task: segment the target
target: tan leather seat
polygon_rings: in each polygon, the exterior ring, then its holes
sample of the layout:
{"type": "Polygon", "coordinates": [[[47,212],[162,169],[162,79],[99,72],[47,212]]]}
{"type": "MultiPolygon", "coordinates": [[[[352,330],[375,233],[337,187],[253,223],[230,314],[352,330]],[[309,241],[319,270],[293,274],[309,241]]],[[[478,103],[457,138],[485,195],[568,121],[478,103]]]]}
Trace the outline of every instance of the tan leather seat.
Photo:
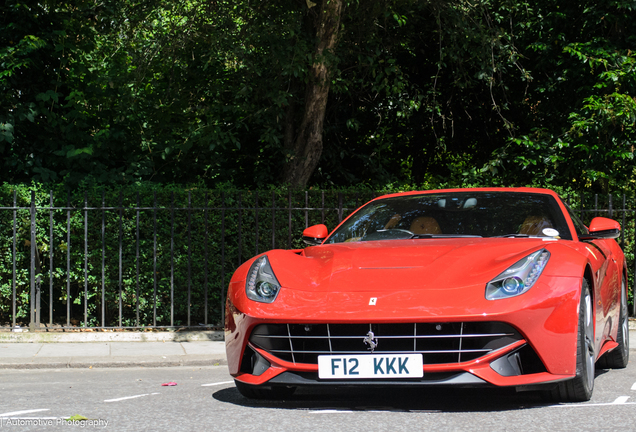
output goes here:
{"type": "Polygon", "coordinates": [[[524,222],[523,222],[519,231],[519,234],[534,235],[542,235],[545,228],[553,228],[552,224],[549,219],[542,216],[535,216],[531,215],[526,218],[524,222]]]}
{"type": "Polygon", "coordinates": [[[433,217],[421,216],[413,220],[413,221],[409,230],[415,234],[441,234],[442,232],[440,227],[437,221],[433,217]]]}
{"type": "Polygon", "coordinates": [[[401,215],[397,214],[396,214],[392,216],[386,224],[384,228],[385,229],[391,229],[395,227],[401,219],[401,215]]]}

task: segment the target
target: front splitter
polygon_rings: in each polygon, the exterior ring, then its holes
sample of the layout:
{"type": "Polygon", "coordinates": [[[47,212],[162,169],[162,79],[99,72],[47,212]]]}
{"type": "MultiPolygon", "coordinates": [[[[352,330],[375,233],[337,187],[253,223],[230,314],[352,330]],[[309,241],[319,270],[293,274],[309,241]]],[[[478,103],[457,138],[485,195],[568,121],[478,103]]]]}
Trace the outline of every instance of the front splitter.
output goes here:
{"type": "Polygon", "coordinates": [[[388,379],[358,380],[331,380],[319,379],[316,373],[297,373],[288,371],[280,374],[269,380],[265,385],[302,386],[345,386],[349,387],[354,386],[440,386],[469,387],[480,387],[485,386],[494,387],[493,385],[483,380],[468,372],[432,374],[428,374],[426,378],[418,379],[388,379]]]}

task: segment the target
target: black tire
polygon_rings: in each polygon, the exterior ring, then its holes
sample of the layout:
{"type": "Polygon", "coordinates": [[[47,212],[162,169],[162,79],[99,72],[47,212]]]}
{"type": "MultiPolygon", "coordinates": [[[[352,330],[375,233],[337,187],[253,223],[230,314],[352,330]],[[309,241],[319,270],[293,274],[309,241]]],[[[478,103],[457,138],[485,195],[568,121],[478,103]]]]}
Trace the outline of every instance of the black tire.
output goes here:
{"type": "Polygon", "coordinates": [[[565,402],[582,402],[587,401],[591,398],[594,386],[595,364],[594,339],[593,306],[592,299],[588,283],[584,278],[582,285],[582,291],[580,305],[577,341],[576,366],[576,374],[573,379],[559,383],[556,388],[550,391],[548,395],[550,400],[565,402]]]}
{"type": "Polygon", "coordinates": [[[628,317],[627,290],[624,276],[621,286],[621,293],[619,322],[619,326],[617,336],[617,340],[618,346],[611,351],[606,353],[598,360],[598,367],[606,369],[621,369],[627,366],[629,359],[629,324],[628,317]]]}
{"type": "Polygon", "coordinates": [[[292,396],[296,389],[296,387],[286,387],[282,386],[268,387],[250,385],[239,381],[235,380],[235,385],[238,391],[245,397],[249,399],[279,400],[288,398],[292,396]]]}

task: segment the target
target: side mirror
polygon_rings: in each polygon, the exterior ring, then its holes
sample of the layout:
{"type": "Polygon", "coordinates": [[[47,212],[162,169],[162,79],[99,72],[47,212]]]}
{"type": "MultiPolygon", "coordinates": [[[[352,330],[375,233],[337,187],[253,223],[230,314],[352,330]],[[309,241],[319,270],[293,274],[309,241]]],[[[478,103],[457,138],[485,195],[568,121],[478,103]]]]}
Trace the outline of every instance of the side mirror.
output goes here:
{"type": "Polygon", "coordinates": [[[619,223],[611,219],[602,217],[597,217],[591,220],[589,230],[589,234],[580,236],[578,240],[612,239],[615,239],[619,237],[621,228],[619,223]]]}
{"type": "Polygon", "coordinates": [[[306,244],[311,245],[317,245],[321,244],[328,235],[328,231],[327,227],[323,224],[317,224],[319,225],[314,225],[307,228],[303,231],[302,239],[306,244]]]}

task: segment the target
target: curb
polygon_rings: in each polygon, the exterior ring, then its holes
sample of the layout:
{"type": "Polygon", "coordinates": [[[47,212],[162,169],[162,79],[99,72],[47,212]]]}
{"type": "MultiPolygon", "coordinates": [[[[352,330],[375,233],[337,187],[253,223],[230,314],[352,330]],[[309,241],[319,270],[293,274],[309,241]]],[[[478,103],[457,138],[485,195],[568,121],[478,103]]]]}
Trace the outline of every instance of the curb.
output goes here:
{"type": "Polygon", "coordinates": [[[209,341],[224,341],[224,332],[221,330],[209,330],[207,331],[160,332],[26,332],[0,332],[0,343],[52,343],[61,342],[65,343],[118,342],[186,342],[209,341]]]}
{"type": "MultiPolygon", "coordinates": [[[[224,331],[220,330],[202,331],[164,332],[30,332],[26,331],[22,332],[0,332],[0,343],[81,343],[104,342],[187,342],[210,341],[224,341],[224,331]]],[[[629,330],[636,330],[636,318],[629,318],[629,330]]]]}
{"type": "Polygon", "coordinates": [[[0,363],[0,370],[13,369],[27,370],[38,369],[78,369],[101,368],[119,368],[142,367],[150,367],[154,368],[165,367],[181,367],[216,366],[227,365],[227,360],[224,358],[214,358],[210,359],[190,359],[174,360],[152,361],[132,361],[123,359],[121,360],[98,361],[94,362],[88,361],[68,361],[64,362],[56,361],[47,362],[44,358],[41,362],[25,363],[0,363]]]}

